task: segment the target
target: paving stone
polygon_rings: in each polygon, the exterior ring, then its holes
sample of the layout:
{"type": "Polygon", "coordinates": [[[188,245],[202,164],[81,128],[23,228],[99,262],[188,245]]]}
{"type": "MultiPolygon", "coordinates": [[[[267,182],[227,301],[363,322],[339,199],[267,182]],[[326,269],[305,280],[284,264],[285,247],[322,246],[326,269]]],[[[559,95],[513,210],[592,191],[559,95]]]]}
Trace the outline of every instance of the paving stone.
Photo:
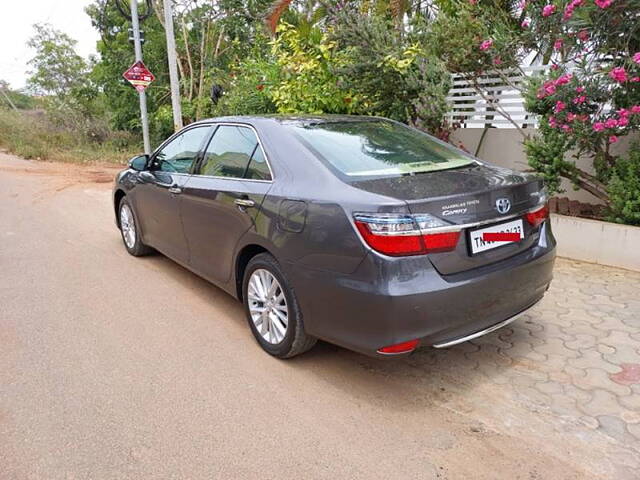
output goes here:
{"type": "Polygon", "coordinates": [[[578,408],[588,415],[594,417],[615,415],[619,413],[622,409],[617,400],[617,396],[608,391],[600,389],[593,390],[593,397],[588,403],[582,403],[578,402],[578,408]]]}
{"type": "Polygon", "coordinates": [[[620,418],[616,416],[606,415],[602,415],[597,417],[596,417],[599,423],[599,429],[609,436],[621,442],[634,441],[627,429],[626,423],[620,418]]]}
{"type": "Polygon", "coordinates": [[[634,411],[640,412],[640,395],[634,391],[631,395],[626,396],[622,396],[618,398],[619,403],[624,407],[634,411]]]}
{"type": "Polygon", "coordinates": [[[640,363],[640,355],[638,352],[636,347],[626,344],[617,344],[610,340],[606,340],[606,344],[615,348],[615,352],[608,354],[604,354],[603,358],[610,363],[617,365],[640,363]]]}
{"type": "Polygon", "coordinates": [[[620,371],[620,367],[616,364],[610,362],[605,359],[606,356],[595,350],[580,351],[580,356],[577,358],[571,358],[567,359],[567,364],[574,367],[582,369],[593,368],[598,368],[610,373],[615,373],[620,371]]]}
{"type": "Polygon", "coordinates": [[[431,384],[446,386],[447,391],[441,399],[448,407],[474,415],[486,410],[492,402],[516,402],[540,418],[548,417],[556,431],[575,436],[583,442],[598,444],[601,448],[593,455],[601,455],[609,465],[611,474],[605,478],[640,480],[640,274],[558,258],[553,283],[544,300],[517,322],[488,336],[443,351],[421,350],[411,357],[418,376],[431,378],[431,384]]]}
{"type": "Polygon", "coordinates": [[[585,368],[586,375],[585,377],[581,377],[574,379],[574,385],[585,390],[589,390],[597,388],[606,390],[618,396],[624,396],[632,394],[631,390],[628,385],[623,385],[613,382],[605,371],[599,368],[585,368]]]}

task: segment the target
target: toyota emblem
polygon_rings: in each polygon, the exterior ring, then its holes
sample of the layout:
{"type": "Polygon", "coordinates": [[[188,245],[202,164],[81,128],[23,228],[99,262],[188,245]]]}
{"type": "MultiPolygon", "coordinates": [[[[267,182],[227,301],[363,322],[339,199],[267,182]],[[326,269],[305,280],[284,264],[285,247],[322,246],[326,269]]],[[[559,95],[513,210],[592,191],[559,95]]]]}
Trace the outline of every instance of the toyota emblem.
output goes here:
{"type": "Polygon", "coordinates": [[[507,198],[500,198],[496,200],[496,207],[497,211],[501,214],[505,214],[508,213],[511,208],[511,203],[509,199],[507,198]]]}

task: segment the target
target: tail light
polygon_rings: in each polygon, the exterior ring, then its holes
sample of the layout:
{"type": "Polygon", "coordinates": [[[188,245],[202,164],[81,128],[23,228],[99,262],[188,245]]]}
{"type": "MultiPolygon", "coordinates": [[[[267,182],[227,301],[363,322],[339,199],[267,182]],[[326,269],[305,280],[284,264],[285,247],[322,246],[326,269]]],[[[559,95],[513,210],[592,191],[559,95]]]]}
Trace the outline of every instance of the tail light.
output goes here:
{"type": "Polygon", "coordinates": [[[548,206],[545,204],[540,208],[536,210],[529,212],[525,215],[527,221],[532,227],[536,227],[541,224],[549,217],[549,213],[548,206]]]}
{"type": "Polygon", "coordinates": [[[417,215],[375,214],[357,214],[355,218],[355,224],[366,243],[375,250],[386,255],[395,256],[415,255],[451,251],[455,249],[459,239],[460,231],[457,227],[446,223],[436,217],[426,214],[417,215]]]}

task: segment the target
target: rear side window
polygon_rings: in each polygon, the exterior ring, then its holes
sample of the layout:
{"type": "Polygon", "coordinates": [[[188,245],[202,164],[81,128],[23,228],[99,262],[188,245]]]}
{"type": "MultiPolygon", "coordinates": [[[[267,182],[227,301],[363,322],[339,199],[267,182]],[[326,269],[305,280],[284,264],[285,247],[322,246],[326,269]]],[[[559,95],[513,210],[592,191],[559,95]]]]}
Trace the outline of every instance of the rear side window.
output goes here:
{"type": "Polygon", "coordinates": [[[268,168],[257,138],[253,130],[247,127],[226,125],[220,125],[216,131],[205,151],[202,161],[196,173],[200,175],[237,178],[270,179],[268,168]],[[266,172],[262,169],[266,167],[266,172]]]}
{"type": "Polygon", "coordinates": [[[259,145],[254,152],[251,158],[247,171],[245,178],[253,179],[258,180],[270,180],[271,178],[270,171],[263,153],[259,145]]]}
{"type": "Polygon", "coordinates": [[[450,169],[471,164],[475,161],[460,151],[418,130],[386,120],[356,120],[319,123],[310,125],[288,125],[289,129],[322,160],[343,175],[350,177],[374,177],[408,175],[430,171],[450,169]]]}

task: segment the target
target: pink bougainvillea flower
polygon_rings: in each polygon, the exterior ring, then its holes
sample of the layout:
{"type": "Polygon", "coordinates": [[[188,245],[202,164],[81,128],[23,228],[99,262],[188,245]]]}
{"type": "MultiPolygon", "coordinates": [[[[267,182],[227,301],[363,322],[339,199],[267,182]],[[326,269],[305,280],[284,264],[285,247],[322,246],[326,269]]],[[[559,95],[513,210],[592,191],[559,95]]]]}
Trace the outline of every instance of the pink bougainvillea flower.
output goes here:
{"type": "Polygon", "coordinates": [[[570,122],[572,122],[577,119],[578,115],[574,113],[570,112],[567,115],[567,120],[570,122]]]}
{"type": "Polygon", "coordinates": [[[500,57],[495,57],[493,60],[493,64],[497,66],[501,65],[503,62],[500,57]]]}
{"type": "Polygon", "coordinates": [[[576,87],[575,91],[578,93],[582,93],[586,90],[585,89],[583,86],[580,86],[576,87]]]}
{"type": "Polygon", "coordinates": [[[565,103],[561,101],[557,101],[554,108],[554,112],[558,113],[563,111],[566,107],[566,105],[565,103]]]}
{"type": "Polygon", "coordinates": [[[586,30],[582,30],[577,33],[577,35],[578,39],[584,42],[588,40],[589,38],[589,32],[586,30]]]}
{"type": "Polygon", "coordinates": [[[633,56],[632,59],[635,63],[640,64],[640,52],[636,52],[633,56]]]}
{"type": "Polygon", "coordinates": [[[631,107],[631,113],[635,114],[639,114],[640,112],[640,105],[635,105],[631,107]]]}
{"type": "Polygon", "coordinates": [[[637,76],[632,78],[631,79],[630,81],[635,83],[640,82],[640,77],[637,76]]]}
{"type": "Polygon", "coordinates": [[[630,112],[629,111],[629,110],[625,108],[621,108],[617,110],[617,113],[619,117],[628,117],[630,112]]]}
{"type": "Polygon", "coordinates": [[[521,26],[523,28],[528,28],[530,25],[530,20],[528,19],[526,19],[522,21],[521,26]]]}
{"type": "Polygon", "coordinates": [[[559,50],[562,48],[563,44],[563,40],[561,39],[557,39],[554,43],[554,48],[555,50],[559,50]]]}
{"type": "Polygon", "coordinates": [[[564,85],[569,83],[573,77],[573,74],[566,74],[559,77],[558,78],[555,82],[556,85],[564,85]]]}
{"type": "Polygon", "coordinates": [[[584,2],[584,0],[572,0],[566,7],[564,11],[563,18],[563,20],[569,20],[573,15],[575,8],[582,5],[584,2]]]}
{"type": "Polygon", "coordinates": [[[628,125],[629,123],[629,119],[626,117],[622,117],[617,120],[617,126],[620,127],[624,127],[628,125]]]}
{"type": "Polygon", "coordinates": [[[522,0],[519,2],[519,6],[521,9],[525,9],[527,5],[527,4],[526,0],[522,0]]]}
{"type": "Polygon", "coordinates": [[[559,65],[555,64],[554,63],[551,67],[551,70],[555,71],[559,69],[560,68],[559,65]]]}
{"type": "Polygon", "coordinates": [[[594,131],[599,132],[603,131],[605,128],[605,127],[604,123],[600,122],[597,122],[593,124],[593,129],[594,131]]]}
{"type": "Polygon", "coordinates": [[[627,81],[628,80],[627,73],[624,67],[615,67],[609,72],[609,76],[614,80],[619,83],[623,83],[627,81]]]}
{"type": "Polygon", "coordinates": [[[620,139],[615,135],[611,135],[608,140],[610,144],[615,143],[620,139]]]}
{"type": "Polygon", "coordinates": [[[618,126],[618,122],[617,120],[613,118],[609,118],[604,122],[604,126],[607,128],[614,128],[618,126]]]}
{"type": "Polygon", "coordinates": [[[571,127],[569,125],[565,124],[561,126],[561,128],[562,130],[567,133],[571,132],[571,127]]]}
{"type": "Polygon", "coordinates": [[[597,6],[601,8],[602,9],[608,8],[613,2],[613,0],[594,0],[597,6]]]}
{"type": "Polygon", "coordinates": [[[547,95],[553,95],[556,91],[556,87],[554,84],[550,83],[544,85],[544,91],[546,94],[547,95]]]}
{"type": "Polygon", "coordinates": [[[573,99],[573,103],[576,104],[582,104],[586,101],[586,97],[584,94],[573,99]]]}
{"type": "Polygon", "coordinates": [[[542,12],[543,17],[548,17],[555,13],[556,9],[556,6],[552,4],[548,4],[543,7],[542,12]]]}
{"type": "Polygon", "coordinates": [[[550,116],[549,119],[549,125],[553,128],[557,128],[558,126],[557,120],[554,116],[550,116]]]}
{"type": "Polygon", "coordinates": [[[479,48],[481,51],[485,51],[491,48],[493,44],[493,40],[490,39],[482,41],[479,48]]]}

